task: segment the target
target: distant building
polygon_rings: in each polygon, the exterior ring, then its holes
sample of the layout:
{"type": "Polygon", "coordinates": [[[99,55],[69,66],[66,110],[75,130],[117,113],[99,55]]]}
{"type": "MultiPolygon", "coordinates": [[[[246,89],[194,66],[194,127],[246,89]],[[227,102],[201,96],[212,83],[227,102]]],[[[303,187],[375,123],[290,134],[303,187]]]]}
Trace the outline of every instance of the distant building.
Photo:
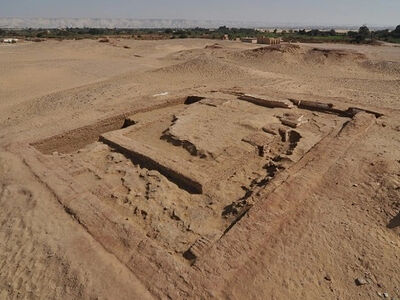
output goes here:
{"type": "Polygon", "coordinates": [[[17,43],[18,41],[18,39],[9,38],[7,39],[3,39],[3,43],[17,43]]]}
{"type": "Polygon", "coordinates": [[[246,38],[241,38],[241,41],[247,43],[251,43],[256,44],[257,42],[257,38],[245,37],[246,38]]]}
{"type": "Polygon", "coordinates": [[[221,39],[225,40],[229,40],[229,35],[228,34],[224,34],[223,38],[221,39]]]}
{"type": "Polygon", "coordinates": [[[280,44],[281,42],[281,38],[262,37],[258,37],[257,39],[257,43],[260,44],[266,44],[273,45],[280,44]]]}

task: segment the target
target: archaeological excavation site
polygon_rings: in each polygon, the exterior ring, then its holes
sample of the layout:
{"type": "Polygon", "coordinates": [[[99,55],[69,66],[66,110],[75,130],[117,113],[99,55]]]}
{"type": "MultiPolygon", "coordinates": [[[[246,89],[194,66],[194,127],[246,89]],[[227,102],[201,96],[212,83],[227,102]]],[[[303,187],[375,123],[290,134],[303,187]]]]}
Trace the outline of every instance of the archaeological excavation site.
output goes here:
{"type": "Polygon", "coordinates": [[[0,299],[336,299],[400,298],[400,109],[400,48],[390,46],[283,43],[261,45],[226,40],[186,39],[147,41],[111,38],[106,43],[93,40],[52,41],[17,43],[0,49],[0,65],[10,70],[0,75],[0,99],[10,99],[0,103],[0,299]],[[8,90],[1,91],[3,82],[8,90]]]}
{"type": "Polygon", "coordinates": [[[268,213],[268,206],[273,205],[276,198],[288,201],[305,195],[297,194],[299,187],[318,183],[318,178],[309,178],[334,164],[351,145],[364,137],[370,126],[383,114],[355,107],[339,109],[328,103],[292,99],[274,100],[247,94],[233,93],[222,98],[197,96],[175,99],[164,104],[123,114],[80,128],[24,145],[17,144],[15,151],[20,153],[38,178],[51,190],[65,210],[109,251],[135,271],[140,279],[152,283],[153,292],[162,297],[164,292],[172,298],[183,296],[175,288],[189,296],[192,288],[185,280],[185,276],[202,277],[200,270],[212,273],[202,284],[212,284],[216,264],[229,264],[239,256],[245,255],[245,242],[237,249],[238,239],[268,233],[257,229],[257,225],[268,213]],[[157,272],[155,266],[163,266],[157,272]]]}

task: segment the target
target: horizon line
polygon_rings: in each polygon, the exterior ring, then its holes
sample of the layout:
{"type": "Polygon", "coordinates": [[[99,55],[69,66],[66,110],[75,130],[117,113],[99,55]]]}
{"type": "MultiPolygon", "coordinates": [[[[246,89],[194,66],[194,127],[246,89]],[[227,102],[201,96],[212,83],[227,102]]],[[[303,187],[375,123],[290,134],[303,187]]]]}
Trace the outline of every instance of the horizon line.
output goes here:
{"type": "MultiPolygon", "coordinates": [[[[239,26],[248,27],[277,27],[281,26],[286,27],[297,27],[302,26],[309,27],[313,26],[322,27],[356,27],[365,25],[370,27],[389,28],[395,27],[399,24],[374,24],[370,23],[348,24],[330,23],[284,22],[249,21],[228,20],[210,19],[197,19],[175,18],[146,18],[124,17],[42,17],[38,16],[32,17],[7,16],[5,17],[0,17],[0,20],[9,19],[34,20],[36,19],[51,20],[109,20],[116,21],[120,20],[137,21],[172,21],[206,23],[218,23],[218,26],[223,26],[232,27],[235,23],[239,26]]],[[[214,27],[200,26],[198,27],[211,28],[216,28],[214,27]]],[[[126,27],[129,28],[146,28],[144,27],[126,27]]],[[[159,28],[170,28],[168,27],[160,26],[159,28]]],[[[178,27],[181,28],[193,28],[191,27],[178,27]]],[[[25,28],[23,27],[15,27],[18,28],[25,28]]],[[[6,28],[4,27],[0,25],[0,27],[6,28]]],[[[30,28],[36,28],[34,26],[30,28]]]]}

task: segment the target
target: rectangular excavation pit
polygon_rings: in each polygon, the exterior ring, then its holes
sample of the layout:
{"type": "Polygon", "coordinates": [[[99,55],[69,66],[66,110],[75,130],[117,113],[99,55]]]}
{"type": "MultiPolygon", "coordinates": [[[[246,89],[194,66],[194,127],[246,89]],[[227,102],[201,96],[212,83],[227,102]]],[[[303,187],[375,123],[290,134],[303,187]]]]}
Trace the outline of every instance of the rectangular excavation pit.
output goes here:
{"type": "MultiPolygon", "coordinates": [[[[301,205],[313,192],[313,188],[319,185],[320,174],[325,174],[335,162],[341,158],[351,144],[362,138],[369,126],[375,121],[371,118],[359,118],[340,130],[345,120],[335,119],[339,122],[313,145],[300,160],[281,172],[267,185],[262,184],[252,190],[255,201],[251,209],[252,213],[241,219],[243,214],[216,227],[212,231],[210,224],[203,216],[202,196],[189,194],[170,185],[167,180],[155,172],[139,168],[119,153],[100,142],[96,142],[73,153],[63,154],[43,155],[30,146],[12,145],[13,152],[19,153],[37,177],[53,192],[57,199],[74,218],[108,251],[113,254],[143,282],[159,298],[165,297],[178,298],[183,297],[181,291],[189,296],[193,289],[193,285],[197,287],[205,282],[205,287],[212,286],[216,279],[220,278],[232,271],[232,266],[236,266],[235,270],[250,272],[253,267],[245,268],[249,261],[242,259],[243,255],[257,255],[263,248],[275,230],[279,230],[286,219],[296,217],[294,207],[301,205]],[[155,196],[150,194],[137,203],[125,203],[117,194],[121,182],[130,183],[129,189],[142,185],[135,180],[146,180],[143,185],[150,191],[154,183],[162,186],[160,194],[155,202],[160,208],[160,213],[167,207],[166,218],[159,214],[158,225],[151,224],[151,210],[145,206],[155,196]],[[197,206],[192,215],[188,216],[181,215],[182,209],[156,202],[168,197],[167,191],[174,193],[169,199],[171,204],[186,201],[183,206],[197,206]],[[177,234],[176,228],[189,219],[206,229],[204,233],[194,234],[191,230],[183,230],[181,235],[177,234]],[[304,192],[298,193],[295,186],[309,186],[304,192]],[[93,182],[88,184],[80,178],[90,175],[93,182]],[[81,170],[70,171],[73,165],[82,165],[81,170]],[[195,268],[190,267],[184,257],[195,264],[195,268]],[[95,185],[106,186],[105,190],[96,189],[95,185]],[[133,173],[124,175],[122,169],[133,173]],[[175,245],[183,240],[182,246],[175,245]],[[93,172],[102,168],[103,172],[93,172]],[[218,230],[225,228],[223,234],[218,230]],[[314,180],[310,186],[310,178],[314,180]],[[107,192],[114,195],[106,196],[107,192]]],[[[302,137],[299,142],[308,139],[302,130],[302,137]]],[[[126,187],[118,192],[128,192],[126,187]]],[[[274,130],[273,125],[268,128],[274,130]]]]}
{"type": "MultiPolygon", "coordinates": [[[[84,127],[57,137],[34,143],[37,149],[44,153],[49,160],[85,190],[113,209],[123,219],[178,260],[200,255],[234,225],[237,221],[251,206],[257,190],[262,189],[273,181],[276,174],[295,163],[334,128],[341,125],[345,120],[333,115],[323,117],[299,110],[309,121],[300,128],[294,129],[281,124],[279,117],[288,111],[284,108],[268,108],[235,99],[215,101],[209,106],[206,98],[189,105],[180,104],[139,111],[116,118],[102,121],[103,126],[84,127]],[[200,247],[197,241],[207,241],[207,247],[200,247]],[[293,143],[289,137],[296,134],[300,137],[293,143]],[[69,146],[70,141],[76,141],[75,147],[69,146]],[[195,253],[188,257],[191,247],[195,253]],[[66,146],[61,141],[68,141],[66,146]],[[267,126],[270,132],[264,131],[267,126]]],[[[69,196],[79,198],[78,194],[69,196]]]]}

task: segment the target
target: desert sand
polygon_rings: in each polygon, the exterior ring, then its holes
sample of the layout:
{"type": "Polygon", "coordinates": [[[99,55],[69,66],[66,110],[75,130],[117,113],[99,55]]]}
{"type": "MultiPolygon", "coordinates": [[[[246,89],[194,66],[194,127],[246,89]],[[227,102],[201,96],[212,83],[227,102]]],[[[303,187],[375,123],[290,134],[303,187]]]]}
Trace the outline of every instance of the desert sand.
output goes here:
{"type": "Polygon", "coordinates": [[[389,44],[379,45],[285,44],[265,47],[237,42],[194,39],[147,41],[112,39],[106,44],[95,40],[24,42],[0,47],[0,299],[357,299],[400,298],[400,48],[389,44]]]}

